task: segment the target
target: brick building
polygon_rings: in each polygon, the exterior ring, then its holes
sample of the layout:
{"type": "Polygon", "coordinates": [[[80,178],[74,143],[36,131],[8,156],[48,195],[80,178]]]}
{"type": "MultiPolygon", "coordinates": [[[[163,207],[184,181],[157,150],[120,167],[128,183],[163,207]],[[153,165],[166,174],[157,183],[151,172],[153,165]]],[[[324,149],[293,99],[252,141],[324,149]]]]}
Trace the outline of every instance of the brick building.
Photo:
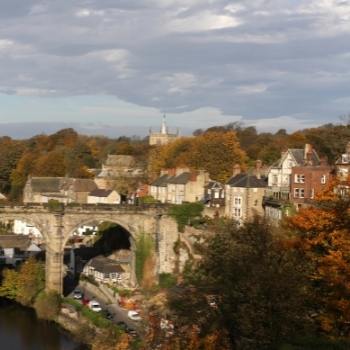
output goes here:
{"type": "Polygon", "coordinates": [[[292,167],[291,180],[291,190],[290,197],[291,201],[297,209],[301,207],[309,204],[315,197],[319,193],[328,185],[333,176],[333,171],[332,167],[328,165],[325,161],[321,161],[319,165],[308,164],[299,166],[292,167]]]}

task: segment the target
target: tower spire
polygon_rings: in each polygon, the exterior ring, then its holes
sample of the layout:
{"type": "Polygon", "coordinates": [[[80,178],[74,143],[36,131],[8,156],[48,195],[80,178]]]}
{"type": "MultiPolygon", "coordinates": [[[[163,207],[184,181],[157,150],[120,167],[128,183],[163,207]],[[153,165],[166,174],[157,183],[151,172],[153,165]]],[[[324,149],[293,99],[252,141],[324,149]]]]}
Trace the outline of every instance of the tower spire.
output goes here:
{"type": "Polygon", "coordinates": [[[164,113],[162,120],[161,129],[161,134],[165,134],[164,135],[168,133],[167,130],[166,121],[166,117],[164,113]]]}

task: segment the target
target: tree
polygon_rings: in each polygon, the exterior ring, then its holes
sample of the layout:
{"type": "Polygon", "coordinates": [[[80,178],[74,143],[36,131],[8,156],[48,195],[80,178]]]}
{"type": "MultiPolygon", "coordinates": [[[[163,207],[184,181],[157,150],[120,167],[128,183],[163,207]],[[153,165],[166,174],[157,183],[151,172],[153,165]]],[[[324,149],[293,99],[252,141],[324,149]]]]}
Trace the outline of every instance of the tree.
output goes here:
{"type": "Polygon", "coordinates": [[[208,171],[212,179],[225,182],[232,174],[233,167],[236,163],[243,164],[246,160],[245,154],[241,149],[235,131],[215,131],[211,130],[192,138],[181,138],[169,144],[153,149],[150,156],[150,169],[152,174],[158,174],[162,168],[188,167],[194,169],[202,169],[208,171]]]}
{"type": "Polygon", "coordinates": [[[0,295],[12,299],[14,299],[24,305],[32,305],[36,297],[44,288],[44,267],[42,263],[37,261],[32,257],[23,262],[18,271],[5,269],[3,273],[3,280],[0,289],[0,295]]]}
{"type": "Polygon", "coordinates": [[[317,198],[314,206],[299,211],[297,215],[289,219],[288,224],[297,234],[299,238],[297,242],[306,255],[315,266],[315,269],[310,277],[312,279],[315,292],[315,302],[316,318],[322,330],[328,335],[350,337],[350,221],[350,199],[346,197],[341,197],[334,191],[338,182],[334,182],[321,194],[317,198]]]}
{"type": "Polygon", "coordinates": [[[212,229],[212,236],[208,239],[203,257],[198,267],[193,269],[188,275],[187,282],[189,290],[170,298],[170,306],[175,310],[181,327],[189,323],[197,325],[202,339],[206,335],[211,334],[216,330],[227,330],[232,348],[237,349],[275,349],[282,343],[292,339],[297,335],[307,334],[310,325],[308,320],[306,303],[308,299],[309,287],[306,273],[308,266],[298,250],[290,247],[285,241],[275,239],[271,228],[262,219],[256,218],[253,222],[247,223],[240,227],[229,221],[220,222],[212,229]],[[208,297],[213,297],[216,302],[208,301],[208,297]]]}

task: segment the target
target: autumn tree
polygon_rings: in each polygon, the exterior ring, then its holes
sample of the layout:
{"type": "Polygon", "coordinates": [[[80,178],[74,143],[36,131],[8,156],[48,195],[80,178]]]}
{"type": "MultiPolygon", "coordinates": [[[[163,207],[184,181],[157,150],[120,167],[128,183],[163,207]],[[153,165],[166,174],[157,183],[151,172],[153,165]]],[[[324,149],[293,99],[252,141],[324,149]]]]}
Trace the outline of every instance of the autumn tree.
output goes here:
{"type": "Polygon", "coordinates": [[[298,214],[288,220],[288,224],[297,234],[299,238],[297,242],[310,260],[315,266],[314,272],[310,275],[315,291],[315,316],[322,330],[328,335],[350,337],[350,201],[349,197],[340,197],[335,190],[338,185],[336,181],[316,198],[314,206],[300,210],[298,214]]]}
{"type": "Polygon", "coordinates": [[[285,242],[277,239],[269,225],[261,219],[257,218],[252,222],[239,226],[230,221],[219,222],[209,229],[211,234],[204,249],[203,257],[198,266],[186,273],[187,287],[182,291],[174,291],[175,295],[170,294],[170,306],[175,312],[180,327],[187,325],[197,325],[201,340],[210,334],[213,338],[217,331],[222,332],[222,338],[226,331],[231,343],[231,348],[249,350],[262,349],[276,349],[280,345],[308,332],[309,328],[307,301],[309,293],[309,284],[307,278],[308,265],[298,250],[285,245],[285,242]]]}
{"type": "Polygon", "coordinates": [[[169,144],[160,147],[156,147],[151,153],[150,160],[151,173],[159,173],[160,169],[164,168],[185,167],[189,167],[193,169],[203,169],[209,172],[211,178],[217,180],[225,182],[231,176],[233,167],[237,163],[242,164],[246,161],[245,153],[241,150],[235,131],[229,131],[224,132],[217,131],[208,131],[196,137],[190,138],[181,138],[169,144]]]}
{"type": "Polygon", "coordinates": [[[3,279],[2,284],[0,287],[0,295],[12,299],[14,299],[24,305],[32,305],[32,304],[37,296],[44,288],[44,267],[42,263],[37,261],[32,257],[23,262],[18,271],[5,269],[3,273],[3,279]]]}

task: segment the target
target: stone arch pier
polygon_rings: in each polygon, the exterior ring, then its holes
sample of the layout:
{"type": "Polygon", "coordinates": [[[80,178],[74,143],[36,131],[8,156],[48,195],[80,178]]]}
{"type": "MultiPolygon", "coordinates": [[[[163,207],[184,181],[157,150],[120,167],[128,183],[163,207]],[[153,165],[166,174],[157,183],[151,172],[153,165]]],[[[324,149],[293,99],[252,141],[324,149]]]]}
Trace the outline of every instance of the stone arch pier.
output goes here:
{"type": "Polygon", "coordinates": [[[45,242],[46,250],[46,289],[62,293],[63,289],[63,266],[64,248],[69,238],[77,228],[92,221],[105,222],[109,222],[117,224],[128,231],[133,241],[137,240],[140,234],[146,233],[152,236],[155,243],[156,269],[155,273],[167,272],[171,273],[175,266],[176,259],[173,247],[178,238],[177,224],[174,220],[167,216],[165,208],[121,207],[115,206],[110,208],[88,207],[66,207],[61,211],[53,212],[42,206],[18,206],[12,207],[8,206],[0,207],[0,222],[4,222],[18,219],[29,223],[36,227],[41,233],[45,242]]]}

